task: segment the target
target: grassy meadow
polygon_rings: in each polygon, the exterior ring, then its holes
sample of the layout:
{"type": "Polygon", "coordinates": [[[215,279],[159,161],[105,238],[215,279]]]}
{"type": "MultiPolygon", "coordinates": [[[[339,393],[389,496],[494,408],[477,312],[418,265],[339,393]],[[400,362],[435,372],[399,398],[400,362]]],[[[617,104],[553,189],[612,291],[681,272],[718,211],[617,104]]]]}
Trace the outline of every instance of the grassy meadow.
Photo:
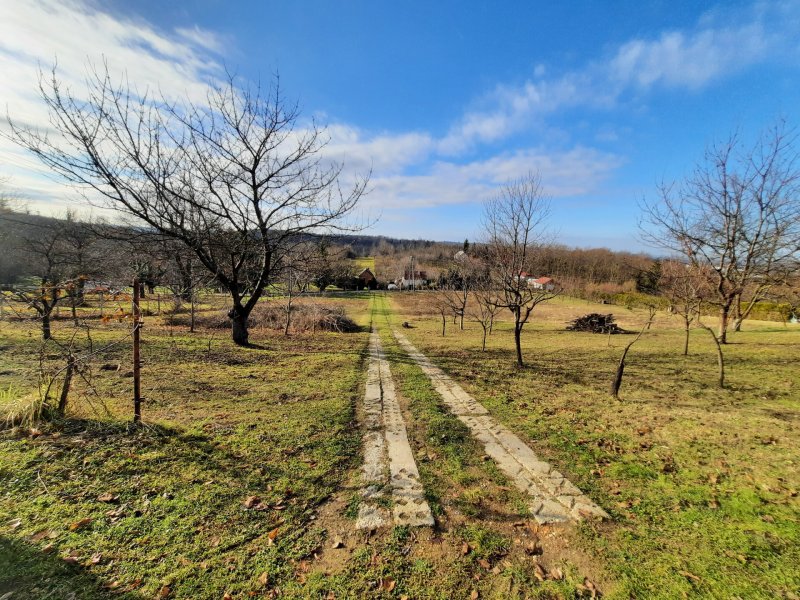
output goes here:
{"type": "MultiPolygon", "coordinates": [[[[682,335],[677,320],[663,313],[631,351],[619,400],[610,399],[608,387],[627,336],[602,336],[564,331],[568,319],[589,312],[613,312],[623,328],[638,329],[646,314],[562,297],[538,308],[523,334],[526,369],[515,368],[510,322],[499,320],[482,353],[480,325],[467,321],[463,332],[450,322],[443,338],[440,319],[426,310],[426,294],[351,294],[312,300],[340,305],[362,328],[356,333],[251,331],[252,348],[235,348],[225,330],[188,327],[147,305],[143,338],[144,427],[131,429],[130,347],[126,317],[99,320],[96,306],[82,308],[96,355],[76,383],[66,420],[0,431],[0,598],[37,598],[570,598],[601,593],[606,598],[793,598],[800,588],[800,513],[799,509],[800,327],[749,321],[725,348],[728,382],[725,390],[716,388],[716,356],[708,333],[693,330],[689,357],[682,357],[682,335]],[[397,528],[372,534],[352,530],[358,508],[361,431],[358,424],[370,323],[381,333],[426,493],[438,524],[432,531],[397,528]],[[445,410],[425,375],[406,358],[390,333],[403,320],[413,325],[403,333],[486,407],[611,514],[609,522],[537,527],[529,517],[526,501],[485,456],[463,425],[445,410]]],[[[38,394],[40,366],[60,361],[56,343],[42,345],[35,321],[8,319],[0,322],[0,412],[11,413],[38,394]]],[[[75,332],[66,310],[54,324],[55,341],[63,344],[75,332]]],[[[201,316],[219,311],[222,305],[213,297],[200,306],[201,316]]]]}

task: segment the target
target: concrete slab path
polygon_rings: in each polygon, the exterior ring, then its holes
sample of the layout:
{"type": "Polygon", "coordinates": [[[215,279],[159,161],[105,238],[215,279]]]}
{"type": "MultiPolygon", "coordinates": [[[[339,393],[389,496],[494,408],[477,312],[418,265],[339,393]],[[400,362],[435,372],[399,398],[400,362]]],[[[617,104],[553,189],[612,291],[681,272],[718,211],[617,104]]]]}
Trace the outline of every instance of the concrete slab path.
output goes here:
{"type": "Polygon", "coordinates": [[[366,430],[363,441],[364,461],[361,478],[364,485],[362,492],[363,498],[356,523],[357,529],[374,529],[389,523],[389,511],[385,507],[387,486],[391,496],[391,519],[395,525],[422,526],[432,526],[434,521],[430,508],[425,498],[417,467],[408,439],[406,427],[396,395],[389,365],[382,348],[379,334],[374,331],[370,334],[369,358],[364,403],[364,422],[366,430]]]}
{"type": "Polygon", "coordinates": [[[542,460],[518,437],[488,414],[486,409],[424,355],[416,349],[404,335],[395,330],[394,334],[403,349],[430,378],[434,387],[441,396],[445,404],[470,430],[473,436],[484,444],[485,452],[511,480],[517,488],[532,498],[530,508],[536,520],[540,523],[560,522],[591,517],[606,518],[607,514],[547,462],[542,460]]]}

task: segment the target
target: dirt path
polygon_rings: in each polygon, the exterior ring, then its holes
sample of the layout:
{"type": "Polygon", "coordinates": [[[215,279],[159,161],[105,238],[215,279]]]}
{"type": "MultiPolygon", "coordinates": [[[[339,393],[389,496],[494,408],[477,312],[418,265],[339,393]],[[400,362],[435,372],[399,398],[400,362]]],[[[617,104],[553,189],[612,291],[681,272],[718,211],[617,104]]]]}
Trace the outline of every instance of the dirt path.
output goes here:
{"type": "Polygon", "coordinates": [[[425,356],[416,349],[404,335],[393,329],[395,337],[403,349],[429,377],[434,387],[452,413],[469,428],[473,436],[484,444],[485,453],[496,461],[498,466],[513,482],[518,489],[532,497],[531,511],[538,523],[547,523],[577,520],[587,517],[607,517],[608,515],[547,462],[542,460],[519,438],[489,415],[487,410],[425,356]]]}
{"type": "Polygon", "coordinates": [[[391,494],[391,516],[395,525],[421,526],[432,526],[434,521],[430,508],[425,498],[416,463],[411,450],[403,417],[396,396],[390,369],[381,345],[379,334],[374,330],[370,336],[370,347],[366,389],[364,399],[364,418],[366,430],[363,441],[364,453],[364,462],[361,479],[364,486],[362,490],[363,501],[360,506],[356,525],[356,529],[373,529],[389,523],[386,492],[387,485],[391,494]]]}

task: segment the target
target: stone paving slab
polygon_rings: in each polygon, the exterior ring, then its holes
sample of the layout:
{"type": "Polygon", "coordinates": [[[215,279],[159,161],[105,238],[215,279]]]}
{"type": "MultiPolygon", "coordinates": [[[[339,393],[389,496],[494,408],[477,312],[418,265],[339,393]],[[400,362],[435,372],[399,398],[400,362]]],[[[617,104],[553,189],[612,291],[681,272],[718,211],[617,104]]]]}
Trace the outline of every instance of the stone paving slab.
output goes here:
{"type": "Polygon", "coordinates": [[[392,500],[392,520],[397,525],[420,526],[432,526],[434,521],[430,508],[425,498],[417,467],[408,439],[407,432],[396,394],[388,362],[383,352],[377,331],[370,335],[370,355],[364,403],[365,424],[367,429],[364,439],[364,466],[362,472],[362,481],[367,485],[362,492],[363,499],[355,528],[374,529],[387,523],[388,511],[380,507],[376,501],[384,495],[381,488],[388,485],[392,500]]]}
{"type": "Polygon", "coordinates": [[[532,501],[530,507],[535,519],[541,523],[563,522],[569,520],[578,520],[589,517],[608,518],[607,514],[547,462],[540,459],[531,448],[512,432],[489,415],[487,410],[412,345],[406,337],[395,329],[394,335],[405,351],[430,378],[435,388],[447,406],[470,430],[473,436],[483,443],[486,454],[492,458],[519,490],[531,496],[532,501]]]}

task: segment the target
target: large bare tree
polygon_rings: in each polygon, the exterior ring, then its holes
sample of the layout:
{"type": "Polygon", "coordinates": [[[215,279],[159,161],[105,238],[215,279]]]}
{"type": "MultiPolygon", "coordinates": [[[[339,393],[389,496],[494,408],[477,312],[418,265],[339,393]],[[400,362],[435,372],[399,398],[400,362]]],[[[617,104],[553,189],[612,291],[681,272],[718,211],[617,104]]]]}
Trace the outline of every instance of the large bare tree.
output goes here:
{"type": "Polygon", "coordinates": [[[297,106],[285,102],[277,81],[267,89],[239,86],[232,76],[220,85],[210,87],[205,101],[174,100],[139,92],[126,81],[114,82],[107,69],[93,72],[80,96],[63,86],[54,69],[51,77],[40,76],[40,95],[49,110],[51,135],[44,130],[12,122],[11,136],[62,177],[87,191],[87,196],[123,213],[134,223],[182,242],[231,296],[230,316],[234,343],[248,344],[247,318],[283,262],[283,256],[304,233],[349,228],[343,219],[353,210],[366,187],[366,178],[358,179],[344,191],[339,184],[342,166],[324,161],[325,131],[312,122],[301,126],[297,106]]]}
{"type": "Polygon", "coordinates": [[[644,204],[643,230],[645,239],[684,257],[700,273],[707,273],[713,293],[710,299],[720,310],[718,337],[720,343],[726,343],[730,319],[737,315],[739,325],[753,307],[776,282],[786,278],[787,271],[796,267],[800,236],[800,178],[794,134],[781,123],[765,132],[753,147],[744,149],[738,136],[731,136],[726,142],[710,147],[691,175],[680,183],[661,186],[659,201],[644,204]],[[740,312],[742,301],[747,306],[740,312]]]}
{"type": "Polygon", "coordinates": [[[511,311],[514,317],[514,335],[518,367],[524,367],[521,345],[521,333],[532,312],[537,305],[554,297],[557,292],[549,289],[532,287],[522,274],[528,267],[543,240],[543,224],[549,213],[549,202],[542,189],[540,176],[534,172],[504,185],[496,196],[485,203],[484,208],[485,255],[492,284],[498,293],[498,305],[511,311]]]}

